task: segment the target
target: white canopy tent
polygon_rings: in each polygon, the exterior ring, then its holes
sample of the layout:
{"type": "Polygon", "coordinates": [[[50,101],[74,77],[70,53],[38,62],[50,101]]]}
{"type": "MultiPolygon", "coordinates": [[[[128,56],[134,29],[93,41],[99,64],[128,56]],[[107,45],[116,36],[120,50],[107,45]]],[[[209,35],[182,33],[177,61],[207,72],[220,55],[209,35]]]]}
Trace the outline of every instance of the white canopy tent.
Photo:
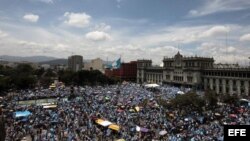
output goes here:
{"type": "Polygon", "coordinates": [[[179,95],[186,94],[182,91],[178,91],[177,94],[181,94],[179,95]]]}
{"type": "Polygon", "coordinates": [[[240,101],[247,102],[249,103],[250,101],[246,99],[240,99],[240,101]]]}
{"type": "Polygon", "coordinates": [[[157,84],[146,84],[145,87],[150,88],[155,88],[160,86],[157,84]]]}

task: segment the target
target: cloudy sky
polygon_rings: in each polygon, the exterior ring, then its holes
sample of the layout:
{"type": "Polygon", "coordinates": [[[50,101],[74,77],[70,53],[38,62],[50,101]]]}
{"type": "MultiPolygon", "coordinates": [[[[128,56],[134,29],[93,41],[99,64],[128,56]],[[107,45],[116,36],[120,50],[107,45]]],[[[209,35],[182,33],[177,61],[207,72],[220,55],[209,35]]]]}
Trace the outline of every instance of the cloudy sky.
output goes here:
{"type": "Polygon", "coordinates": [[[250,0],[0,0],[0,55],[30,56],[41,55],[65,58],[72,54],[80,54],[86,59],[91,59],[99,57],[105,60],[114,60],[121,56],[124,62],[140,59],[152,59],[155,64],[160,64],[164,56],[172,57],[178,50],[185,56],[199,56],[214,57],[215,62],[248,64],[250,53],[250,0]]]}

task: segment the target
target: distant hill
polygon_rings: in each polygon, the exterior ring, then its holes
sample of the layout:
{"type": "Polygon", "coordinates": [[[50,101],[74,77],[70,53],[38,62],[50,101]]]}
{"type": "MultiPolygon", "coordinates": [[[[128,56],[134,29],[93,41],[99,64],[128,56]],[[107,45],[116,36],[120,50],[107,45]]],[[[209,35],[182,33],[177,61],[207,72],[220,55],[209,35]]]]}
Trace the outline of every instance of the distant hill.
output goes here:
{"type": "MultiPolygon", "coordinates": [[[[56,65],[60,64],[63,65],[67,65],[67,59],[62,58],[58,58],[47,56],[32,56],[26,57],[14,56],[4,55],[0,55],[0,60],[11,62],[22,62],[24,61],[37,63],[42,64],[56,65]]],[[[92,61],[89,59],[84,59],[83,61],[84,63],[88,63],[92,61]]],[[[103,63],[106,64],[110,64],[113,62],[111,61],[104,61],[103,59],[103,63]]]]}
{"type": "MultiPolygon", "coordinates": [[[[48,61],[40,62],[39,63],[39,64],[43,64],[56,65],[60,64],[61,65],[67,65],[68,64],[67,60],[68,61],[67,59],[57,59],[48,61]]],[[[89,63],[92,61],[89,59],[84,59],[83,61],[84,65],[85,63],[89,63]]],[[[108,61],[103,61],[104,64],[111,64],[112,62],[111,61],[107,62],[108,61]]]]}
{"type": "Polygon", "coordinates": [[[67,65],[67,59],[57,59],[48,61],[39,62],[39,64],[43,64],[56,65],[60,64],[61,65],[67,65]]]}
{"type": "Polygon", "coordinates": [[[33,56],[25,57],[15,56],[1,55],[0,58],[0,60],[11,62],[23,62],[21,61],[34,62],[36,63],[41,62],[48,61],[58,59],[54,57],[42,56],[33,56]]]}
{"type": "MultiPolygon", "coordinates": [[[[68,61],[67,59],[57,59],[48,61],[40,62],[39,63],[39,64],[43,64],[56,65],[60,64],[63,65],[67,65],[68,61]]],[[[84,63],[88,63],[91,61],[89,60],[83,60],[84,63]]]]}

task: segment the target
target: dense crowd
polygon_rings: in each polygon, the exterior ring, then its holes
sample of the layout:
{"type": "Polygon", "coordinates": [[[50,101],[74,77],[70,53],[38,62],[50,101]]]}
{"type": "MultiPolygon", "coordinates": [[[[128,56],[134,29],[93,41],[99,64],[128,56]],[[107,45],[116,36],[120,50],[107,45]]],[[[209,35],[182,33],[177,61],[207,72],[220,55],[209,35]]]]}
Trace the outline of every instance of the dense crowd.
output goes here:
{"type": "MultiPolygon", "coordinates": [[[[143,86],[129,83],[120,85],[89,87],[75,87],[73,93],[75,97],[65,100],[65,97],[69,97],[72,93],[71,87],[57,88],[54,90],[45,89],[29,90],[19,92],[10,98],[4,97],[2,101],[4,108],[4,114],[6,122],[6,141],[19,140],[25,137],[29,136],[35,141],[60,141],[64,140],[71,141],[86,140],[93,141],[108,141],[115,140],[138,141],[167,140],[174,141],[189,140],[193,141],[204,140],[223,140],[223,124],[250,124],[250,110],[246,107],[222,104],[213,111],[206,111],[199,113],[194,111],[187,114],[183,114],[183,110],[177,109],[164,108],[157,103],[157,98],[170,99],[175,97],[180,89],[175,87],[163,86],[159,87],[157,91],[149,91],[143,86]],[[46,108],[40,104],[23,105],[17,104],[19,100],[37,99],[46,97],[55,98],[55,103],[58,107],[46,108]],[[116,130],[101,125],[97,123],[97,119],[103,119],[119,126],[120,128],[116,130]],[[18,118],[14,116],[15,111],[28,111],[32,114],[26,117],[18,118]]],[[[183,89],[185,93],[189,89],[183,89]]]]}

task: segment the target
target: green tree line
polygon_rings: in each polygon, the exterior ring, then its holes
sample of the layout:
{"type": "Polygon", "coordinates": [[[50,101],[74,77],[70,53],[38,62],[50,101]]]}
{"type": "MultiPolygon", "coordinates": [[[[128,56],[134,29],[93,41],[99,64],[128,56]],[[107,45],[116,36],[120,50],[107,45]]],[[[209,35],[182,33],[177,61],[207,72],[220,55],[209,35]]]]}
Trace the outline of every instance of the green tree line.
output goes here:
{"type": "Polygon", "coordinates": [[[158,103],[164,107],[167,108],[177,108],[181,110],[183,110],[187,113],[194,111],[202,112],[204,110],[212,110],[216,108],[217,108],[219,101],[222,103],[232,104],[235,105],[239,104],[239,97],[236,95],[228,95],[230,94],[224,95],[219,95],[215,93],[215,91],[210,90],[206,90],[204,93],[204,95],[199,95],[195,93],[197,92],[192,91],[182,95],[178,95],[174,98],[169,101],[162,99],[158,99],[158,103]]]}
{"type": "Polygon", "coordinates": [[[63,82],[67,85],[82,85],[80,86],[89,85],[100,85],[115,84],[117,81],[111,78],[106,77],[106,76],[99,71],[95,70],[91,70],[91,71],[84,70],[77,72],[73,72],[69,70],[62,70],[58,72],[56,72],[50,69],[46,70],[42,69],[44,68],[36,69],[32,68],[29,64],[19,64],[17,67],[13,68],[6,66],[4,66],[0,65],[0,91],[1,93],[8,90],[13,89],[22,89],[33,88],[37,86],[41,86],[48,87],[54,80],[56,78],[63,82]]]}

